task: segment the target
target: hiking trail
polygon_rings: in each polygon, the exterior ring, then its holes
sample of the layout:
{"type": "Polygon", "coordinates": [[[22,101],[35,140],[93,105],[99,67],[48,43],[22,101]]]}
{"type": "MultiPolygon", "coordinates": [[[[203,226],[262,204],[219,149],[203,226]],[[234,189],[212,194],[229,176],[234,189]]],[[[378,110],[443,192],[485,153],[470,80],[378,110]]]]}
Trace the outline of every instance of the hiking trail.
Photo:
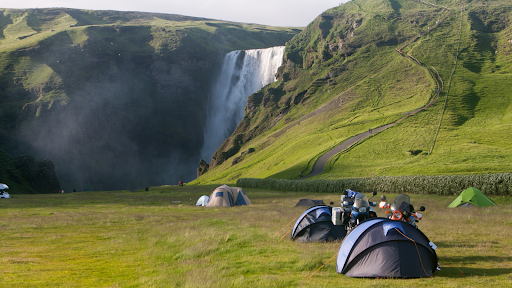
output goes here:
{"type": "MultiPolygon", "coordinates": [[[[427,68],[439,86],[436,90],[436,94],[429,103],[424,106],[409,112],[406,112],[407,115],[394,122],[365,132],[354,136],[344,141],[317,159],[310,173],[305,176],[295,179],[300,180],[310,178],[322,174],[328,161],[334,156],[364,140],[370,136],[381,132],[389,128],[415,114],[428,108],[436,102],[443,88],[443,83],[442,79],[437,71],[434,67],[427,68]]],[[[427,32],[421,31],[418,36],[414,38],[399,49],[395,51],[402,56],[410,59],[419,65],[425,67],[422,63],[411,55],[404,55],[402,50],[414,42],[423,35],[431,32],[447,19],[452,13],[452,11],[446,7],[434,4],[419,0],[421,3],[438,7],[440,6],[445,11],[449,11],[449,13],[441,19],[437,21],[435,26],[431,29],[429,28],[427,32]]]]}

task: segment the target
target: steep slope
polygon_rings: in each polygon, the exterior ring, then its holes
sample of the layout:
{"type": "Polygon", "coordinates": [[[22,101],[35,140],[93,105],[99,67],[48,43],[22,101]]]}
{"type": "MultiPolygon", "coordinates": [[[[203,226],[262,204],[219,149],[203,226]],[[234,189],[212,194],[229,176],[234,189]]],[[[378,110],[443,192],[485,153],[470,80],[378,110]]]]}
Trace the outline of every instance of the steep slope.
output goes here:
{"type": "Polygon", "coordinates": [[[269,177],[293,179],[298,177],[299,171],[309,171],[318,157],[353,135],[402,119],[412,111],[430,104],[426,110],[408,118],[333,159],[329,170],[316,178],[364,177],[382,175],[506,172],[511,170],[512,148],[509,143],[510,113],[507,108],[511,102],[510,61],[511,37],[510,33],[511,5],[505,1],[439,1],[435,3],[407,0],[355,0],[324,12],[303,31],[286,44],[285,63],[280,69],[279,81],[263,89],[249,98],[244,119],[233,134],[214,155],[211,166],[217,166],[194,183],[229,182],[241,177],[269,177]],[[434,102],[439,86],[434,75],[438,72],[444,84],[438,101],[434,102]],[[242,153],[250,148],[254,149],[253,154],[242,153]],[[234,155],[232,159],[225,156],[234,155]]]}
{"type": "Polygon", "coordinates": [[[175,15],[109,11],[91,11],[68,9],[36,9],[18,10],[4,9],[0,15],[0,128],[4,140],[0,146],[13,155],[29,153],[39,158],[50,159],[55,163],[57,173],[64,189],[131,189],[173,183],[181,179],[187,181],[193,179],[202,143],[205,108],[209,85],[224,55],[231,50],[268,47],[282,45],[301,30],[234,23],[175,15]]]}

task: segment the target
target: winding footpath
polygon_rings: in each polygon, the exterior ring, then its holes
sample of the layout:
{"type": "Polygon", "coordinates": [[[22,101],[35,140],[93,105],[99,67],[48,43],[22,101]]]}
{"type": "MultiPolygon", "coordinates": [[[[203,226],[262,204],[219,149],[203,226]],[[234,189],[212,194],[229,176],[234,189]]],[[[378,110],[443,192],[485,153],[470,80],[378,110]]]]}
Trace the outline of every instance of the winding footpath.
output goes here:
{"type": "Polygon", "coordinates": [[[374,129],[365,132],[352,137],[343,142],[320,157],[316,162],[311,173],[304,177],[299,179],[304,179],[316,176],[324,172],[325,165],[330,158],[355,144],[373,134],[378,133],[396,124],[392,123],[381,127],[374,129]]]}
{"type": "MultiPolygon", "coordinates": [[[[341,143],[321,156],[315,163],[311,172],[307,175],[295,180],[301,180],[317,176],[324,172],[326,164],[328,163],[329,159],[339,153],[351,147],[361,141],[374,134],[376,134],[399,123],[409,117],[428,108],[436,102],[439,97],[441,91],[443,91],[443,82],[436,69],[433,67],[429,70],[438,84],[438,89],[436,89],[436,94],[429,103],[422,107],[406,113],[406,115],[395,122],[376,128],[354,136],[341,143]]],[[[400,48],[396,52],[402,56],[410,59],[419,65],[425,67],[422,63],[412,56],[408,54],[406,55],[403,54],[403,49],[413,43],[423,35],[430,32],[439,26],[446,19],[452,14],[452,11],[445,7],[441,6],[445,11],[449,11],[448,15],[437,21],[434,27],[426,32],[422,32],[416,37],[400,48]]],[[[428,5],[439,6],[437,5],[419,0],[418,1],[428,5]]]]}

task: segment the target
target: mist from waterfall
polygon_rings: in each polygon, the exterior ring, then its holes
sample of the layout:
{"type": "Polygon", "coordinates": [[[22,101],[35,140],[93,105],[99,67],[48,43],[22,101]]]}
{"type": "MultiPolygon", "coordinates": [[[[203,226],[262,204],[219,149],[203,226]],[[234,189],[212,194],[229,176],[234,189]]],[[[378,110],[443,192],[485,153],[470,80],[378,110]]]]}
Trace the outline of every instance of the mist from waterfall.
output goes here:
{"type": "Polygon", "coordinates": [[[208,102],[207,121],[204,132],[204,143],[201,153],[201,157],[209,162],[214,152],[218,149],[225,139],[229,137],[243,118],[244,114],[244,110],[249,96],[270,83],[276,81],[275,75],[278,68],[283,63],[284,46],[280,46],[271,48],[229,52],[225,57],[220,74],[212,89],[208,102]]]}

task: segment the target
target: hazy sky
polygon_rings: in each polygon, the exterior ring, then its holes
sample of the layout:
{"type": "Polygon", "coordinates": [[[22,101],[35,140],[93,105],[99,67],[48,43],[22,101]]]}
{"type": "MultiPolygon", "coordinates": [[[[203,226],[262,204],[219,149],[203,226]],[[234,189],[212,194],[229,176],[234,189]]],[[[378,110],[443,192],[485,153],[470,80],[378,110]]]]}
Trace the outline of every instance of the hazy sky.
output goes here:
{"type": "Polygon", "coordinates": [[[326,10],[349,0],[242,0],[136,0],[21,0],[0,0],[0,8],[36,8],[59,7],[98,10],[110,10],[155,12],[217,19],[230,21],[263,24],[277,26],[306,26],[320,14],[326,10]]]}

